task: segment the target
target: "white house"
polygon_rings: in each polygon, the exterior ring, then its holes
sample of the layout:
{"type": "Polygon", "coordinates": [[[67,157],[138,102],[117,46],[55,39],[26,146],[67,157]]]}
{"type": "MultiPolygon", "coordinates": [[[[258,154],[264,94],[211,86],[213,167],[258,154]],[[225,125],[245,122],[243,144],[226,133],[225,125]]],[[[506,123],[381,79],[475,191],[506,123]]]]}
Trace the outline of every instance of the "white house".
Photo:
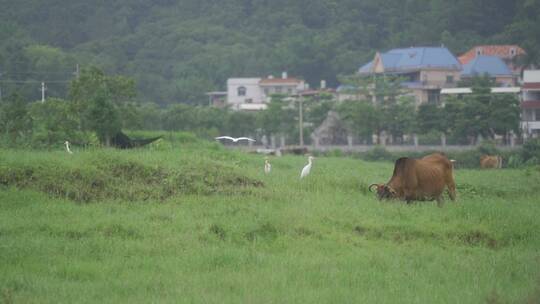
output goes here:
{"type": "Polygon", "coordinates": [[[260,80],[259,85],[262,91],[266,102],[270,102],[272,94],[282,94],[290,96],[297,95],[306,89],[305,81],[295,78],[289,78],[286,72],[283,72],[281,78],[274,78],[272,75],[260,80]]]}
{"type": "Polygon", "coordinates": [[[281,78],[275,78],[271,75],[266,78],[229,78],[227,81],[227,99],[226,103],[232,110],[240,110],[253,111],[266,109],[268,103],[271,99],[271,95],[276,94],[282,94],[292,96],[297,95],[306,89],[307,86],[303,80],[295,78],[289,78],[284,71],[281,78]]]}
{"type": "Polygon", "coordinates": [[[261,78],[229,78],[227,81],[227,104],[234,110],[258,110],[266,108],[265,101],[262,95],[262,91],[259,85],[261,78]]]}
{"type": "Polygon", "coordinates": [[[521,127],[525,137],[538,137],[540,134],[540,70],[525,70],[523,75],[522,94],[521,108],[522,110],[521,127]]]}

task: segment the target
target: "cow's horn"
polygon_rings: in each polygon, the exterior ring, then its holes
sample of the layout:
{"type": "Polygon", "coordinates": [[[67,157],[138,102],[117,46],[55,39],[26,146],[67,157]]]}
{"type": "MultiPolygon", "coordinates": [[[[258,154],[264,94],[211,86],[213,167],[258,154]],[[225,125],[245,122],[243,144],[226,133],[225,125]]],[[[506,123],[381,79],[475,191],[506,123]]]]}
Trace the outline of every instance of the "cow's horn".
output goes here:
{"type": "Polygon", "coordinates": [[[372,188],[373,186],[377,186],[377,187],[380,185],[376,184],[371,184],[368,188],[369,191],[372,192],[372,188]]]}

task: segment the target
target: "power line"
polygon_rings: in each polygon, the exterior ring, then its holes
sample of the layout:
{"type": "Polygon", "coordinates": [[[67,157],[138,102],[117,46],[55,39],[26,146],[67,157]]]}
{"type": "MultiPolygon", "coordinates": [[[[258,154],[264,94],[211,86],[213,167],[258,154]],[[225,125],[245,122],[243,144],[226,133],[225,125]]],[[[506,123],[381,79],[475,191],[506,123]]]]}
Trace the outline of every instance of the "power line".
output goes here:
{"type": "Polygon", "coordinates": [[[80,72],[80,68],[79,64],[75,64],[75,70],[69,69],[64,69],[46,70],[38,69],[26,70],[26,68],[23,68],[27,71],[20,71],[20,69],[13,69],[16,71],[10,71],[4,68],[3,70],[2,65],[1,63],[0,65],[0,76],[4,75],[15,75],[40,74],[44,74],[67,75],[76,75],[80,72]]]}
{"type": "MultiPolygon", "coordinates": [[[[17,71],[13,72],[8,72],[0,70],[0,84],[24,85],[27,84],[33,85],[34,84],[40,84],[41,97],[41,101],[44,102],[45,100],[45,92],[47,89],[46,84],[67,84],[73,82],[73,75],[77,80],[80,76],[80,68],[79,64],[76,64],[75,71],[71,70],[70,71],[64,70],[66,71],[37,71],[39,70],[21,72],[17,71]],[[41,80],[25,79],[27,80],[18,80],[8,79],[13,77],[20,78],[41,78],[41,80]],[[60,77],[64,78],[65,77],[71,79],[61,79],[45,80],[51,76],[56,76],[55,78],[60,77]],[[26,75],[26,77],[20,77],[20,75],[26,75]],[[15,76],[19,75],[19,77],[15,76]]],[[[2,92],[0,87],[0,102],[2,99],[2,92]]]]}
{"type": "Polygon", "coordinates": [[[22,84],[27,83],[43,83],[41,82],[50,83],[69,83],[72,81],[70,80],[60,80],[46,81],[28,80],[23,80],[19,81],[15,80],[0,80],[0,83],[22,84]]]}
{"type": "Polygon", "coordinates": [[[52,71],[28,71],[26,72],[5,72],[1,74],[4,75],[26,75],[30,74],[37,75],[45,74],[60,75],[70,75],[75,73],[71,71],[62,72],[52,71]]]}

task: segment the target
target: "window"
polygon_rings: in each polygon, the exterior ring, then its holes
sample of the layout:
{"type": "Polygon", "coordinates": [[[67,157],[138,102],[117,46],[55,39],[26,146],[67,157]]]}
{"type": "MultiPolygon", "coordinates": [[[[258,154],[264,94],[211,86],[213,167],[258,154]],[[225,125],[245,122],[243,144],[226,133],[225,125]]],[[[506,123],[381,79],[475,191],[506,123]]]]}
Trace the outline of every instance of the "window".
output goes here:
{"type": "Polygon", "coordinates": [[[254,101],[250,98],[249,98],[244,101],[247,103],[251,103],[254,101]]]}
{"type": "Polygon", "coordinates": [[[280,87],[276,87],[275,90],[275,92],[279,94],[280,93],[282,93],[282,88],[280,87]]]}
{"type": "Polygon", "coordinates": [[[535,109],[535,121],[540,121],[540,109],[535,109]]]}
{"type": "Polygon", "coordinates": [[[268,96],[269,94],[269,89],[267,88],[264,89],[264,94],[268,96]]]}
{"type": "Polygon", "coordinates": [[[246,88],[242,86],[240,87],[238,87],[237,90],[237,95],[240,96],[245,96],[246,94],[246,88]]]}
{"type": "Polygon", "coordinates": [[[532,113],[533,115],[532,110],[528,109],[523,109],[523,120],[526,121],[532,121],[532,113]]]}
{"type": "Polygon", "coordinates": [[[287,91],[287,92],[290,96],[292,93],[292,88],[288,88],[287,91]]]}
{"type": "Polygon", "coordinates": [[[481,48],[477,48],[476,50],[476,54],[477,56],[482,55],[482,49],[481,48]]]}
{"type": "Polygon", "coordinates": [[[523,120],[526,121],[532,121],[533,119],[533,110],[531,109],[523,109],[523,120]]]}
{"type": "Polygon", "coordinates": [[[447,75],[446,78],[446,83],[449,84],[453,84],[454,82],[454,76],[452,75],[447,75]]]}
{"type": "Polygon", "coordinates": [[[428,90],[428,103],[434,104],[438,104],[440,99],[440,90],[428,90]]]}

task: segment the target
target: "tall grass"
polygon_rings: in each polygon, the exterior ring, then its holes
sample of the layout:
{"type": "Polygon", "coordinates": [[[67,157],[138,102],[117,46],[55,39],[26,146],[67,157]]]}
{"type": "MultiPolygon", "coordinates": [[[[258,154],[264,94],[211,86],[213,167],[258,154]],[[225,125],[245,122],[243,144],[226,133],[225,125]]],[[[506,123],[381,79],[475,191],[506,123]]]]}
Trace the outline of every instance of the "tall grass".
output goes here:
{"type": "Polygon", "coordinates": [[[263,156],[236,153],[213,145],[168,145],[166,140],[162,145],[134,151],[99,150],[77,151],[72,156],[60,151],[46,152],[2,151],[0,158],[0,175],[32,168],[33,181],[4,182],[0,192],[0,295],[4,302],[23,303],[169,303],[486,303],[535,303],[539,301],[540,257],[540,209],[537,196],[540,189],[540,172],[536,169],[508,169],[495,171],[457,170],[458,203],[447,202],[442,209],[430,201],[408,205],[398,202],[378,202],[366,188],[371,182],[387,182],[392,172],[392,163],[372,163],[348,158],[322,157],[315,159],[311,174],[301,181],[298,176],[307,159],[291,156],[270,159],[273,171],[268,175],[263,174],[263,156]],[[76,198],[56,194],[38,185],[56,179],[74,191],[100,176],[106,176],[113,189],[120,191],[150,191],[151,197],[101,195],[81,205],[76,198]],[[205,178],[212,180],[198,185],[204,189],[215,185],[215,191],[181,191],[173,187],[169,195],[159,195],[168,188],[160,186],[171,176],[191,176],[194,184],[205,178]],[[81,181],[74,176],[64,179],[56,175],[80,170],[81,181]],[[237,180],[248,180],[252,183],[239,185],[237,180]],[[116,175],[118,162],[124,171],[116,175]],[[154,176],[155,170],[168,174],[154,176]]]}

